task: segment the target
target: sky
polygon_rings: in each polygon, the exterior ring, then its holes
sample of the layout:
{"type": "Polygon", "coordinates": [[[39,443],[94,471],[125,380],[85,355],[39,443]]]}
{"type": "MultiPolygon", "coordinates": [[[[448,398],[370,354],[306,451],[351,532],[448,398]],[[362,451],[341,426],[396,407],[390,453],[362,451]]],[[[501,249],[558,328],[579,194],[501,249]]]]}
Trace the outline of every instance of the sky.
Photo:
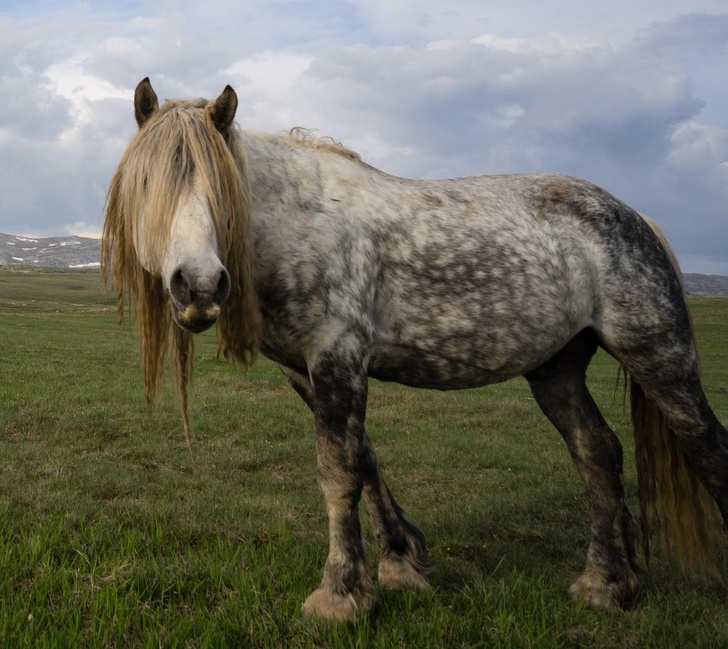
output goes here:
{"type": "Polygon", "coordinates": [[[29,236],[100,235],[108,183],[135,129],[132,99],[137,82],[148,75],[160,98],[215,97],[230,83],[240,98],[237,120],[241,128],[281,133],[296,125],[312,128],[359,152],[365,161],[389,173],[410,178],[440,178],[499,173],[558,172],[587,178],[659,222],[666,231],[684,271],[728,276],[728,0],[380,0],[258,0],[150,1],[0,0],[0,232],[29,236]]]}

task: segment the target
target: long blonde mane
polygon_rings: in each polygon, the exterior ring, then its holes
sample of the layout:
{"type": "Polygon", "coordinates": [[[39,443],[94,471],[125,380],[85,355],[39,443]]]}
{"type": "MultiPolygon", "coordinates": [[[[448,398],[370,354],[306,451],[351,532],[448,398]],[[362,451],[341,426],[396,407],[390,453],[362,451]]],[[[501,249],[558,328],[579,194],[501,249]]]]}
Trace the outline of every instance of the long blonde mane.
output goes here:
{"type": "Polygon", "coordinates": [[[117,315],[122,322],[127,307],[140,326],[141,358],[148,402],[154,401],[163,382],[165,363],[171,344],[177,385],[180,389],[186,417],[187,399],[186,387],[191,375],[193,352],[193,336],[179,328],[172,320],[166,291],[158,268],[143,269],[134,246],[140,243],[139,217],[144,213],[145,223],[143,235],[147,256],[161,263],[168,242],[172,220],[179,202],[194,178],[203,188],[208,199],[216,233],[220,259],[230,275],[232,291],[223,306],[218,323],[219,342],[224,355],[246,367],[254,361],[259,345],[259,313],[253,278],[253,246],[250,216],[250,192],[246,161],[239,132],[233,126],[225,137],[217,130],[211,116],[210,101],[200,100],[167,102],[145,122],[128,147],[113,178],[107,199],[101,258],[102,277],[107,284],[112,276],[117,292],[117,315]]]}

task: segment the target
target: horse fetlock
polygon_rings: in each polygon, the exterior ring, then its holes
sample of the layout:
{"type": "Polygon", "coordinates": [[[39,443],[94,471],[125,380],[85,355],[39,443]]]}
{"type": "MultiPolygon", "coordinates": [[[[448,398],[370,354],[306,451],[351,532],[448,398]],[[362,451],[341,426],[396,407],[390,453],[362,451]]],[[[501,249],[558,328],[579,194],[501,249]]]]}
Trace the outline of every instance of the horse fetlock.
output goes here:
{"type": "Polygon", "coordinates": [[[413,566],[411,562],[404,557],[395,557],[383,557],[380,561],[378,569],[378,582],[383,587],[394,590],[411,590],[421,592],[430,591],[431,587],[429,583],[421,573],[413,566]]]}
{"type": "Polygon", "coordinates": [[[305,601],[301,609],[302,614],[310,618],[314,618],[329,624],[339,622],[355,622],[374,608],[376,601],[373,587],[371,581],[355,591],[343,591],[333,587],[331,583],[324,580],[320,587],[313,592],[305,601]]]}
{"type": "Polygon", "coordinates": [[[634,599],[639,587],[639,582],[633,570],[628,570],[617,578],[602,568],[590,565],[584,572],[570,587],[569,592],[574,600],[581,603],[590,608],[597,610],[618,610],[634,599]]]}

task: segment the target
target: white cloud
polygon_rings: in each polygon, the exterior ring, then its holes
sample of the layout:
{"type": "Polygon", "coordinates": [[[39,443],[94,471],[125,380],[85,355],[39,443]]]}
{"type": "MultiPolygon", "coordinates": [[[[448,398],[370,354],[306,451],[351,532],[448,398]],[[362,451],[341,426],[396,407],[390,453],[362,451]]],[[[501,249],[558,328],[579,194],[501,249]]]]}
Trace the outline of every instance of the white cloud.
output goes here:
{"type": "Polygon", "coordinates": [[[242,124],[255,124],[256,128],[274,131],[285,130],[298,123],[297,121],[305,111],[302,106],[291,99],[302,95],[303,77],[314,58],[306,55],[266,51],[235,62],[222,73],[243,97],[242,107],[239,118],[242,124]]]}
{"type": "Polygon", "coordinates": [[[133,94],[130,90],[116,87],[106,80],[87,73],[84,69],[84,57],[78,56],[59,61],[45,70],[44,76],[48,79],[48,84],[57,97],[61,97],[68,100],[71,105],[68,113],[72,123],[57,136],[62,142],[69,143],[85,136],[84,128],[95,121],[94,104],[102,100],[113,98],[129,100],[133,99],[133,94]]]}
{"type": "Polygon", "coordinates": [[[720,175],[720,180],[728,184],[728,130],[713,126],[705,125],[695,121],[688,121],[678,125],[671,137],[673,147],[666,161],[670,166],[680,171],[702,171],[706,173],[715,172],[720,175]]]}
{"type": "MultiPolygon", "coordinates": [[[[542,36],[534,38],[523,38],[505,37],[495,34],[487,33],[472,39],[472,42],[496,50],[518,54],[529,55],[560,56],[567,52],[573,52],[580,55],[591,52],[597,54],[608,46],[604,41],[596,41],[589,39],[575,40],[556,35],[542,36]]],[[[457,45],[457,41],[452,44],[457,45]]]]}

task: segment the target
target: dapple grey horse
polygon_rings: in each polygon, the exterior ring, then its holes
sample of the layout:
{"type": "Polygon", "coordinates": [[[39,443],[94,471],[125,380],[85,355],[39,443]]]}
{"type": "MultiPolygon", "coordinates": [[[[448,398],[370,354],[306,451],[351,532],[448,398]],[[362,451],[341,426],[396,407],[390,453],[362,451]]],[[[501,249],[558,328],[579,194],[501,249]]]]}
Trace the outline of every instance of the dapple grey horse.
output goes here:
{"type": "Polygon", "coordinates": [[[276,362],[312,411],[316,430],[318,478],[329,516],[329,552],[320,587],[305,601],[303,612],[327,620],[353,620],[372,608],[376,598],[365,560],[357,503],[363,499],[381,552],[377,580],[383,587],[425,589],[431,564],[422,533],[405,516],[384,481],[365,429],[368,377],[443,390],[482,386],[525,375],[540,408],[562,435],[585,484],[590,506],[591,538],[584,572],[570,588],[574,597],[600,609],[626,603],[637,592],[635,524],[624,502],[621,447],[588,392],[584,375],[591,358],[600,345],[616,359],[630,376],[644,536],[652,520],[661,515],[673,551],[689,568],[711,565],[711,517],[728,515],[728,437],[710,407],[701,386],[695,342],[678,270],[658,229],[625,204],[590,182],[554,174],[487,176],[435,181],[409,180],[386,175],[330,140],[242,131],[234,123],[238,97],[229,85],[215,100],[159,101],[147,78],[135,90],[135,113],[139,129],[120,163],[109,192],[103,242],[103,271],[117,285],[120,315],[130,299],[142,333],[142,356],[148,395],[153,396],[161,379],[169,341],[183,392],[191,368],[192,335],[218,322],[221,345],[228,356],[247,367],[258,351],[276,362]]]}

